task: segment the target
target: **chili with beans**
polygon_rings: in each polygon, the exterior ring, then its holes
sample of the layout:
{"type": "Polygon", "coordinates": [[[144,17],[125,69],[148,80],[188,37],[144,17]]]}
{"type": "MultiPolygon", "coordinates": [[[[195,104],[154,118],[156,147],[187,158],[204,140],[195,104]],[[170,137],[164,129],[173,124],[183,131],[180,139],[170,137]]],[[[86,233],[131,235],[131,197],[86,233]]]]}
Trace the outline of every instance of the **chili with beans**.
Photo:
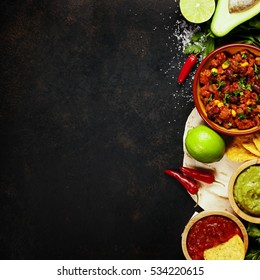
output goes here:
{"type": "Polygon", "coordinates": [[[231,128],[237,128],[243,130],[256,126],[260,126],[260,58],[245,49],[232,55],[222,52],[216,55],[210,62],[209,67],[200,73],[200,85],[201,83],[200,96],[201,100],[204,105],[209,119],[218,124],[228,129],[231,128]]]}

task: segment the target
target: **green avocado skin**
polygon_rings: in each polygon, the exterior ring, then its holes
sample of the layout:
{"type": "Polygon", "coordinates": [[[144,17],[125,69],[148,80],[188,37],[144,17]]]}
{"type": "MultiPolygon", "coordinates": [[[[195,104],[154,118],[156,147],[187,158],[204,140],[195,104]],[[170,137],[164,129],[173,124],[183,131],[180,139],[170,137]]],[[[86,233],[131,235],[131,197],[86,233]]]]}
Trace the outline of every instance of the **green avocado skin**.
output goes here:
{"type": "Polygon", "coordinates": [[[212,19],[211,26],[211,32],[218,37],[222,37],[229,33],[230,31],[242,23],[252,18],[257,15],[260,11],[260,1],[258,0],[256,4],[250,8],[239,12],[235,12],[231,13],[229,11],[228,2],[230,1],[226,0],[218,0],[218,1],[215,12],[212,19]]]}

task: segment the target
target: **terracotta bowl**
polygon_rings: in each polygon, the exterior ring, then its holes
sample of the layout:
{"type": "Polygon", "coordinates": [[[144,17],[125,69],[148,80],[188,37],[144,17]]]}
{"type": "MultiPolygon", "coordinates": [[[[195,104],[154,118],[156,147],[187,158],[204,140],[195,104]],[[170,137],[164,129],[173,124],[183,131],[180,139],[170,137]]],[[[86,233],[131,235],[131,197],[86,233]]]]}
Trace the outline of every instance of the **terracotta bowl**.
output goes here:
{"type": "Polygon", "coordinates": [[[194,224],[200,220],[206,217],[214,215],[221,216],[225,217],[235,222],[240,229],[241,233],[242,233],[245,250],[245,252],[247,251],[248,247],[248,235],[246,229],[240,219],[238,218],[234,215],[229,212],[225,211],[203,211],[191,218],[185,227],[185,228],[182,234],[182,241],[181,239],[182,250],[184,255],[187,260],[192,260],[191,256],[189,254],[187,246],[187,240],[189,232],[194,224]]]}
{"type": "Polygon", "coordinates": [[[217,49],[212,52],[206,57],[202,61],[197,70],[194,77],[193,88],[192,87],[193,92],[193,96],[195,105],[199,113],[202,118],[211,128],[220,133],[233,136],[240,135],[244,135],[251,134],[257,131],[260,131],[260,126],[253,127],[249,129],[240,130],[242,129],[233,128],[227,129],[217,124],[209,119],[205,110],[205,107],[200,98],[200,90],[201,86],[199,80],[200,73],[205,70],[209,66],[210,62],[215,56],[217,54],[221,52],[225,52],[231,54],[231,55],[237,53],[237,52],[245,49],[257,56],[260,56],[260,48],[251,45],[245,44],[230,44],[221,47],[217,49]]]}
{"type": "Polygon", "coordinates": [[[229,199],[231,206],[236,214],[241,218],[246,221],[251,222],[256,224],[260,224],[260,217],[254,216],[250,214],[245,212],[237,203],[234,196],[234,186],[239,175],[244,171],[251,166],[255,165],[259,165],[260,167],[260,159],[252,159],[254,160],[247,161],[240,165],[234,172],[231,177],[229,181],[228,189],[229,195],[229,199]]]}

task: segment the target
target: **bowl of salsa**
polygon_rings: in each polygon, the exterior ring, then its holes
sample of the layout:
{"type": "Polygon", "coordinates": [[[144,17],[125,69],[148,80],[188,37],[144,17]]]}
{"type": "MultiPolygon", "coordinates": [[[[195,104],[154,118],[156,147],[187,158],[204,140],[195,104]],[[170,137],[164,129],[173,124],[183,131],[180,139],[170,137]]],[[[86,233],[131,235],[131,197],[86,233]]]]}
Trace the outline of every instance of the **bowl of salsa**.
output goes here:
{"type": "Polygon", "coordinates": [[[245,162],[238,167],[234,172],[230,178],[228,187],[229,199],[231,206],[236,214],[244,220],[256,224],[260,224],[260,159],[254,159],[245,162]]]}
{"type": "Polygon", "coordinates": [[[194,102],[197,109],[203,120],[212,128],[218,132],[228,135],[245,135],[254,133],[260,129],[260,48],[246,44],[229,44],[216,49],[205,58],[203,60],[196,71],[192,88],[193,92],[194,102]]]}
{"type": "Polygon", "coordinates": [[[242,222],[235,216],[229,212],[225,211],[202,211],[191,218],[184,230],[182,234],[182,248],[184,256],[188,260],[244,260],[248,245],[248,237],[247,232],[242,222]]]}

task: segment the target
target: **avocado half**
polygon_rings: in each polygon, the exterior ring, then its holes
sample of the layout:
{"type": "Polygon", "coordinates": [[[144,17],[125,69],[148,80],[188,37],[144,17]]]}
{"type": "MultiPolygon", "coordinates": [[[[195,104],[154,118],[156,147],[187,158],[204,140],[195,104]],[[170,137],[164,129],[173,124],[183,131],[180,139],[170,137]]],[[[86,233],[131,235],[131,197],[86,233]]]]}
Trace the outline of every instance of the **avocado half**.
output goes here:
{"type": "Polygon", "coordinates": [[[260,11],[260,1],[253,6],[245,10],[237,12],[230,13],[229,10],[229,1],[227,0],[218,0],[217,6],[211,22],[211,30],[216,36],[220,37],[224,36],[229,33],[229,32],[240,24],[252,18],[257,15],[260,11]]]}

